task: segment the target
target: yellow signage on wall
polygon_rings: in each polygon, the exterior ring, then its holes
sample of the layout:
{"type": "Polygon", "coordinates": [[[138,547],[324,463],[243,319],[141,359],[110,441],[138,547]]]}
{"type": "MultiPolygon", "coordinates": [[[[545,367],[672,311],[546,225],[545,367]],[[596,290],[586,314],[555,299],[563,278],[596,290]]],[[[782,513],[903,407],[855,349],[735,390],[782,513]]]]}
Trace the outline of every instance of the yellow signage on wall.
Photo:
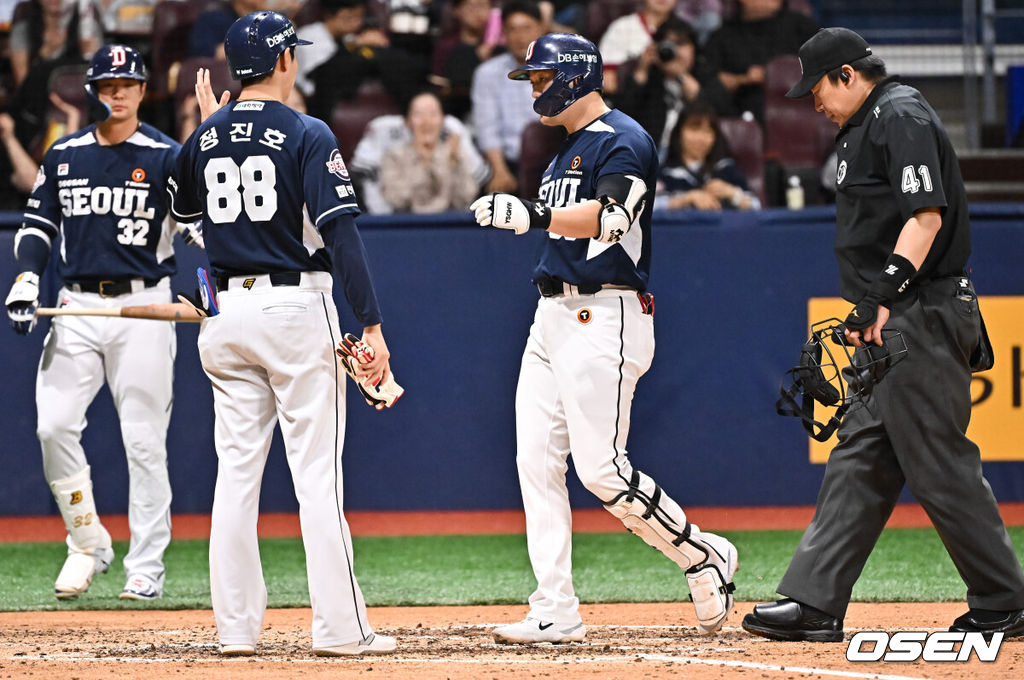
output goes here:
{"type": "MultiPolygon", "coordinates": [[[[995,355],[995,367],[989,371],[974,374],[972,382],[972,399],[974,403],[968,435],[980,448],[983,461],[1024,461],[1024,341],[1024,297],[1020,296],[980,297],[980,305],[995,355]]],[[[852,307],[851,303],[839,298],[811,298],[808,303],[808,324],[832,317],[843,319],[852,307]]],[[[838,441],[834,434],[828,442],[818,442],[810,438],[810,463],[826,463],[831,450],[838,441]]],[[[825,423],[834,409],[827,409],[815,404],[815,419],[825,423]]],[[[835,358],[845,360],[844,352],[835,352],[835,358]]]]}

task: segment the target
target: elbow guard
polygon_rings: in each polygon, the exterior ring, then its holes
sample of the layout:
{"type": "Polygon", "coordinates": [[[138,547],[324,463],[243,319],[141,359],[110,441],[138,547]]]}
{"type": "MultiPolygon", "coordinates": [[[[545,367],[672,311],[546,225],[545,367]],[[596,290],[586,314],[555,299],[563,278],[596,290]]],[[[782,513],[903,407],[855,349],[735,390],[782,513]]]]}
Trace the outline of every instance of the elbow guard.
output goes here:
{"type": "Polygon", "coordinates": [[[633,219],[626,207],[620,203],[610,202],[607,197],[601,197],[602,206],[598,215],[598,233],[595,240],[611,244],[619,242],[624,235],[630,230],[633,219]]]}

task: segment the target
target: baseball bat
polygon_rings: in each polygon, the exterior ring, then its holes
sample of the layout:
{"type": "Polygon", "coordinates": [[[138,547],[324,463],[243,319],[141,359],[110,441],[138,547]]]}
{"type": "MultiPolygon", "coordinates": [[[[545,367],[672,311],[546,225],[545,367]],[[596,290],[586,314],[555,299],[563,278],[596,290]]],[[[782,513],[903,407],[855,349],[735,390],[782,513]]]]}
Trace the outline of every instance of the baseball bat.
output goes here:
{"type": "Polygon", "coordinates": [[[36,314],[40,316],[90,316],[115,317],[180,322],[200,322],[202,318],[193,307],[181,302],[157,304],[124,306],[107,308],[43,307],[37,309],[36,314]]]}

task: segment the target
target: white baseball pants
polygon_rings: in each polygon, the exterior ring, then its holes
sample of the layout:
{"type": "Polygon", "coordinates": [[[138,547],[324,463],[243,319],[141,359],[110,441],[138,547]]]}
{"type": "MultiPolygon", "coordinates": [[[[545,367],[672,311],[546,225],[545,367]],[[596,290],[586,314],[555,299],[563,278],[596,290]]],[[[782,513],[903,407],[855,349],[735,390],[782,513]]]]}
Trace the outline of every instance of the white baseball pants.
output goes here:
{"type": "MultiPolygon", "coordinates": [[[[89,465],[80,440],[87,423],[86,411],[105,381],[108,385],[118,413],[129,472],[129,524],[132,540],[123,564],[128,575],[145,574],[162,587],[164,576],[163,554],[171,538],[170,510],[171,492],[167,468],[166,435],[171,413],[176,336],[173,323],[145,320],[102,317],[54,316],[41,358],[36,382],[37,434],[41,444],[46,482],[69,478],[89,465]]],[[[168,302],[170,290],[167,278],[155,286],[117,297],[103,297],[94,293],[78,293],[61,288],[59,300],[72,307],[114,307],[168,302]]]]}
{"type": "MultiPolygon", "coordinates": [[[[531,617],[568,625],[581,622],[571,574],[571,511],[565,479],[569,454],[582,484],[605,503],[628,489],[633,470],[626,454],[632,400],[638,380],[651,366],[655,346],[652,316],[643,313],[636,291],[605,289],[594,295],[566,295],[540,299],[524,354],[516,395],[517,465],[526,518],[528,551],[538,586],[529,599],[531,617]]],[[[676,503],[662,493],[659,505],[665,513],[685,523],[685,515],[676,503]]],[[[641,474],[640,488],[649,496],[654,490],[654,480],[641,474]]]]}
{"type": "Polygon", "coordinates": [[[363,597],[353,574],[350,531],[342,511],[342,450],[345,428],[345,377],[336,360],[334,348],[340,338],[337,313],[331,296],[332,280],[328,273],[305,273],[301,285],[272,287],[267,276],[256,277],[251,289],[243,287],[243,278],[232,279],[230,289],[219,292],[220,314],[203,321],[198,343],[202,363],[214,390],[216,448],[219,461],[212,515],[210,547],[211,597],[221,645],[257,644],[267,600],[257,541],[260,486],[274,427],[279,422],[298,502],[313,616],[312,633],[314,649],[360,641],[370,634],[363,597]]]}

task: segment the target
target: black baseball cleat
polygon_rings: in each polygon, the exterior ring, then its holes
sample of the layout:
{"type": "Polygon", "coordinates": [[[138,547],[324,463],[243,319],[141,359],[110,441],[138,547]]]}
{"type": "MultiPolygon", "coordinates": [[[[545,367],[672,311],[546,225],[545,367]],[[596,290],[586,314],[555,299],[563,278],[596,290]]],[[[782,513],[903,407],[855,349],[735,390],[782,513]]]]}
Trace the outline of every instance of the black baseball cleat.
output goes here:
{"type": "Polygon", "coordinates": [[[787,598],[778,601],[756,605],[752,613],[745,615],[741,626],[748,632],[775,640],[825,642],[841,642],[844,638],[842,620],[810,606],[791,599],[787,598]]]}
{"type": "Polygon", "coordinates": [[[955,619],[948,631],[953,632],[980,632],[988,636],[998,632],[1003,633],[1005,638],[1024,636],[1024,610],[1006,611],[1000,611],[972,608],[966,613],[955,619]]]}

